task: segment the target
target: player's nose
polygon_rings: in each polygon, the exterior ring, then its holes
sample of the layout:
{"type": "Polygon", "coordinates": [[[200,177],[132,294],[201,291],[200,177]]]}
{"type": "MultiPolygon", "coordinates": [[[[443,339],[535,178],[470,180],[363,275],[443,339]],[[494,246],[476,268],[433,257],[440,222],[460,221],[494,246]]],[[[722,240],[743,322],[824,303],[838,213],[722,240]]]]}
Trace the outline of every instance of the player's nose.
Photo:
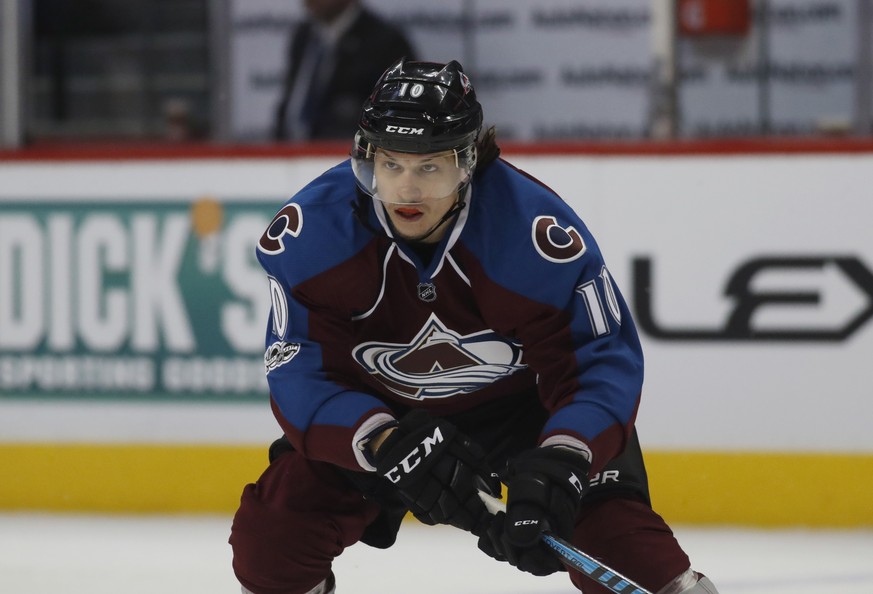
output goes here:
{"type": "Polygon", "coordinates": [[[421,200],[422,194],[420,187],[413,183],[409,182],[410,183],[404,183],[399,186],[397,190],[398,197],[400,201],[407,203],[417,202],[421,200]]]}

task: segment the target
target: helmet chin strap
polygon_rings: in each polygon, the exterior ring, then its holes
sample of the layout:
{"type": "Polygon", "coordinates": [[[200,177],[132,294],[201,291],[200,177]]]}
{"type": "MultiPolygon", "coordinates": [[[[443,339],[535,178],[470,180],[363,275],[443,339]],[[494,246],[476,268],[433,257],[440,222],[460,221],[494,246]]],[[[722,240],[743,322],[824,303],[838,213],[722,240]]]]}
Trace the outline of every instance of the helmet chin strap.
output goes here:
{"type": "Polygon", "coordinates": [[[438,228],[460,212],[466,205],[465,200],[459,195],[458,200],[453,207],[449,209],[431,229],[421,236],[406,240],[412,243],[421,243],[435,232],[438,228]]]}
{"type": "MultiPolygon", "coordinates": [[[[469,187],[470,182],[468,177],[457,190],[458,197],[456,202],[440,219],[431,229],[424,234],[415,238],[407,239],[408,242],[415,243],[420,243],[430,236],[442,225],[458,214],[466,205],[465,197],[469,187]]],[[[390,225],[390,217],[388,220],[390,225]]]]}

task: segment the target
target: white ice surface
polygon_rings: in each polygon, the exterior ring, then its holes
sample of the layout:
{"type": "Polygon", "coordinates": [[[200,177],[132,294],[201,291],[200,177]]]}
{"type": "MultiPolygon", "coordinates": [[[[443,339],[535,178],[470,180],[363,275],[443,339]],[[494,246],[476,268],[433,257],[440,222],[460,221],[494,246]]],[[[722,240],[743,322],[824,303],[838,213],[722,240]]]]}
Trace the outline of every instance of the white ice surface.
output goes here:
{"type": "MultiPolygon", "coordinates": [[[[11,594],[234,594],[240,592],[230,568],[229,517],[53,515],[4,513],[0,515],[0,593],[11,594]]],[[[873,594],[873,530],[845,531],[715,529],[678,526],[674,530],[697,568],[710,575],[723,594],[873,594]]],[[[490,560],[476,548],[474,537],[449,528],[431,528],[408,522],[403,526],[396,546],[386,552],[359,545],[348,549],[335,563],[339,594],[555,594],[572,592],[564,575],[536,578],[490,560]]]]}

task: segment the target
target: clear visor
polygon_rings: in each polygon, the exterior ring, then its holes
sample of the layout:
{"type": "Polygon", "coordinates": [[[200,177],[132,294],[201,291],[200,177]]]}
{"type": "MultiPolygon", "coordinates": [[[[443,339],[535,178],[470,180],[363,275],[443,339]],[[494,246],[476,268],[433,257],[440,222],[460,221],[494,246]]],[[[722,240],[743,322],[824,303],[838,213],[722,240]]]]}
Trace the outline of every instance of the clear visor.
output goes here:
{"type": "Polygon", "coordinates": [[[474,144],[460,149],[452,149],[435,153],[417,154],[389,151],[357,139],[352,154],[352,167],[360,187],[375,199],[387,203],[412,205],[454,197],[460,188],[469,181],[475,167],[476,153],[474,144]]]}

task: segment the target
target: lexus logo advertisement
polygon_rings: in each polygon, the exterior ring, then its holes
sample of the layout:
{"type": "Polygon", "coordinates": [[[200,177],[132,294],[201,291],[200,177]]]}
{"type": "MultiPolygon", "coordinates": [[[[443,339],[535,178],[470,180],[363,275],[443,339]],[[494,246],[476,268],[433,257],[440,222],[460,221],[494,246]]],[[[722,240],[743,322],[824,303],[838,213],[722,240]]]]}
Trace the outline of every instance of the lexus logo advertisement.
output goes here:
{"type": "Polygon", "coordinates": [[[728,305],[727,314],[715,314],[710,324],[675,321],[667,322],[658,317],[656,304],[683,298],[675,288],[659,281],[657,265],[665,265],[650,257],[637,257],[632,260],[632,291],[636,322],[642,332],[658,340],[674,341],[846,342],[873,319],[873,269],[862,258],[849,254],[775,255],[760,254],[740,262],[727,273],[720,291],[728,305]],[[767,314],[790,312],[790,321],[764,324],[756,320],[767,314]],[[825,312],[826,304],[839,303],[839,307],[830,306],[825,312]]]}

